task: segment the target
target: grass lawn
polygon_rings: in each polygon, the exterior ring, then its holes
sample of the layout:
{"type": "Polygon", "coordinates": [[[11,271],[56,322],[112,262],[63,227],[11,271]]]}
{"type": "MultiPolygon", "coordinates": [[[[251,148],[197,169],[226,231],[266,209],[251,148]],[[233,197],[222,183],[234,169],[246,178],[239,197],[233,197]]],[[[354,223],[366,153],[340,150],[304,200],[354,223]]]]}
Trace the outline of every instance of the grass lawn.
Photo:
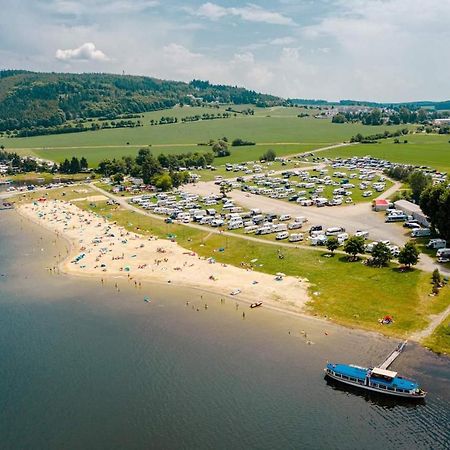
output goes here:
{"type": "Polygon", "coordinates": [[[441,171],[450,172],[450,135],[436,135],[414,134],[404,137],[408,140],[408,144],[394,144],[393,139],[383,140],[376,144],[362,144],[328,150],[321,152],[320,156],[332,158],[338,156],[342,157],[361,156],[368,155],[389,160],[393,162],[406,163],[416,165],[426,165],[441,171]]]}
{"type": "Polygon", "coordinates": [[[435,352],[441,353],[450,354],[450,316],[448,316],[436,329],[432,335],[422,343],[435,352]]]}
{"type": "Polygon", "coordinates": [[[32,182],[37,183],[39,179],[44,179],[43,183],[47,183],[64,181],[68,180],[73,181],[81,181],[93,176],[94,175],[89,173],[67,174],[53,174],[46,172],[32,172],[28,173],[24,173],[10,176],[6,176],[5,179],[17,182],[32,182]]]}
{"type": "Polygon", "coordinates": [[[238,162],[257,159],[268,148],[273,147],[279,156],[301,152],[348,140],[353,135],[360,133],[365,135],[383,131],[388,128],[395,129],[399,128],[385,126],[375,127],[358,124],[334,124],[328,119],[298,118],[299,108],[258,109],[254,116],[244,116],[239,114],[233,118],[154,126],[148,125],[151,118],[157,119],[163,116],[173,116],[182,117],[195,114],[197,110],[212,113],[222,111],[211,108],[176,108],[144,114],[143,127],[112,129],[69,134],[64,134],[12,139],[8,138],[0,138],[0,143],[8,150],[16,149],[23,154],[35,154],[44,158],[59,161],[72,156],[85,156],[91,165],[95,165],[102,159],[135,154],[139,148],[151,145],[155,153],[166,152],[178,152],[208,150],[196,144],[225,136],[231,141],[237,137],[255,142],[262,146],[242,147],[234,151],[228,162],[238,162]]]}
{"type": "MultiPolygon", "coordinates": [[[[96,202],[95,208],[87,202],[79,202],[79,206],[105,216],[130,230],[146,234],[153,234],[164,237],[170,234],[176,235],[176,240],[184,247],[195,251],[204,256],[214,256],[218,261],[239,266],[241,262],[249,262],[253,259],[258,259],[255,269],[267,273],[273,274],[280,271],[288,275],[306,277],[311,284],[312,300],[308,308],[311,313],[329,318],[338,323],[382,332],[389,335],[406,336],[409,332],[425,327],[427,323],[426,316],[443,310],[450,303],[450,289],[447,294],[436,297],[428,297],[430,286],[430,275],[417,270],[401,273],[392,268],[375,269],[367,267],[360,262],[349,263],[344,256],[338,255],[332,258],[324,258],[322,253],[305,249],[286,248],[247,241],[241,239],[218,235],[176,224],[167,224],[160,220],[135,213],[116,206],[107,206],[105,202],[96,202]],[[380,326],[377,320],[387,314],[393,315],[395,323],[390,326],[380,326]],[[279,248],[285,256],[281,261],[276,254],[279,248]]],[[[53,191],[51,197],[58,196],[57,191],[53,191]]],[[[65,198],[70,198],[68,192],[65,198]]]]}

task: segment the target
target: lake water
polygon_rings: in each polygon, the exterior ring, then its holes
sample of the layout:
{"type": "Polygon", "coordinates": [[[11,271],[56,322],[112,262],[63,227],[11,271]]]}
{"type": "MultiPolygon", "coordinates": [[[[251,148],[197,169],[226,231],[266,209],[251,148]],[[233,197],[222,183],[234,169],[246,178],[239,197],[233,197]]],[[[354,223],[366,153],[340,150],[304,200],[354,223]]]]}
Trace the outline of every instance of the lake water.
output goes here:
{"type": "Polygon", "coordinates": [[[13,211],[0,211],[0,373],[0,448],[7,449],[378,449],[450,449],[450,361],[410,344],[394,366],[404,375],[418,379],[429,393],[425,403],[404,403],[338,388],[324,381],[323,368],[327,360],[346,363],[373,364],[383,360],[398,341],[346,329],[322,322],[291,317],[260,309],[252,311],[227,299],[223,305],[217,297],[174,286],[144,286],[137,290],[122,278],[102,284],[99,280],[52,274],[45,269],[66,253],[66,245],[47,232],[21,219],[13,211]],[[142,301],[148,294],[152,303],[142,301]]]}

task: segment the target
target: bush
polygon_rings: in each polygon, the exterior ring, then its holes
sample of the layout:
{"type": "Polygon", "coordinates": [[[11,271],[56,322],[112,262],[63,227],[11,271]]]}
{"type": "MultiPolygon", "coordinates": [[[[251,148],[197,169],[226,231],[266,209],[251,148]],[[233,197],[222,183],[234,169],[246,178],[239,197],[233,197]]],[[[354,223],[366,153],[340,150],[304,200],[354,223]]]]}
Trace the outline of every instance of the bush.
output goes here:
{"type": "Polygon", "coordinates": [[[248,146],[255,145],[255,142],[250,141],[246,141],[240,138],[237,138],[232,141],[232,146],[248,146]]]}
{"type": "Polygon", "coordinates": [[[260,157],[260,161],[264,160],[267,161],[274,161],[276,157],[276,154],[274,150],[270,149],[269,149],[260,157]]]}

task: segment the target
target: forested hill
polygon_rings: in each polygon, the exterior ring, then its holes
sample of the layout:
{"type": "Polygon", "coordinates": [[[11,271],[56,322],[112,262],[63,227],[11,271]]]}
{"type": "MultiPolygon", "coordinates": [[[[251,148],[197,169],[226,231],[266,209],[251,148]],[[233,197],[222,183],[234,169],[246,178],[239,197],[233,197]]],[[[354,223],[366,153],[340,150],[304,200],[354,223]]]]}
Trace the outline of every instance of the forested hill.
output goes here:
{"type": "Polygon", "coordinates": [[[15,130],[36,127],[53,127],[61,125],[68,120],[80,118],[97,117],[114,118],[124,114],[134,114],[171,107],[178,103],[197,104],[204,102],[215,102],[237,104],[252,104],[258,106],[269,106],[283,104],[284,100],[273,96],[262,94],[242,88],[220,85],[213,85],[206,81],[193,80],[189,83],[162,80],[141,76],[101,74],[40,73],[16,70],[2,70],[0,74],[0,131],[15,130]]]}

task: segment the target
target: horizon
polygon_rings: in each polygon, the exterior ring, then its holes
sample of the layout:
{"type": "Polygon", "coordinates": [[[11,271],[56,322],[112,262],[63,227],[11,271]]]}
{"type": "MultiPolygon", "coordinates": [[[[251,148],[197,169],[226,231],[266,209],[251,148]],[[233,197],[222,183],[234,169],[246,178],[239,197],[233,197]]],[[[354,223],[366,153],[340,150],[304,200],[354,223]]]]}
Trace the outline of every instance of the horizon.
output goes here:
{"type": "Polygon", "coordinates": [[[244,3],[227,0],[206,1],[190,0],[186,2],[175,0],[167,4],[156,0],[114,1],[98,0],[19,0],[3,6],[4,30],[0,53],[4,65],[42,72],[86,72],[127,73],[188,82],[192,79],[210,80],[213,84],[237,85],[285,98],[326,99],[333,101],[340,99],[369,98],[378,103],[406,103],[421,98],[439,102],[449,86],[446,74],[450,72],[450,62],[443,57],[450,34],[447,24],[450,16],[450,3],[430,0],[425,11],[420,0],[326,0],[297,2],[292,0],[263,1],[244,3]]]}
{"type": "MultiPolygon", "coordinates": [[[[375,100],[368,99],[342,98],[338,99],[314,98],[281,97],[271,92],[257,91],[259,94],[276,96],[287,101],[298,100],[298,101],[302,100],[314,102],[322,102],[330,104],[338,104],[341,102],[353,102],[361,104],[375,103],[381,106],[410,104],[427,103],[445,103],[450,101],[450,99],[443,98],[439,100],[419,99],[407,101],[391,101],[379,102],[375,100]]],[[[97,72],[55,71],[39,71],[17,68],[0,68],[0,72],[7,71],[16,71],[40,74],[86,75],[93,74],[113,75],[118,76],[143,77],[156,79],[164,81],[189,83],[195,80],[195,77],[191,80],[187,81],[176,79],[165,79],[156,77],[151,75],[128,73],[106,72],[101,71],[97,72]]],[[[243,85],[229,85],[225,84],[225,86],[230,86],[249,90],[253,89],[243,85]]],[[[223,83],[214,83],[209,80],[201,80],[209,83],[212,85],[219,85],[223,83]]]]}

